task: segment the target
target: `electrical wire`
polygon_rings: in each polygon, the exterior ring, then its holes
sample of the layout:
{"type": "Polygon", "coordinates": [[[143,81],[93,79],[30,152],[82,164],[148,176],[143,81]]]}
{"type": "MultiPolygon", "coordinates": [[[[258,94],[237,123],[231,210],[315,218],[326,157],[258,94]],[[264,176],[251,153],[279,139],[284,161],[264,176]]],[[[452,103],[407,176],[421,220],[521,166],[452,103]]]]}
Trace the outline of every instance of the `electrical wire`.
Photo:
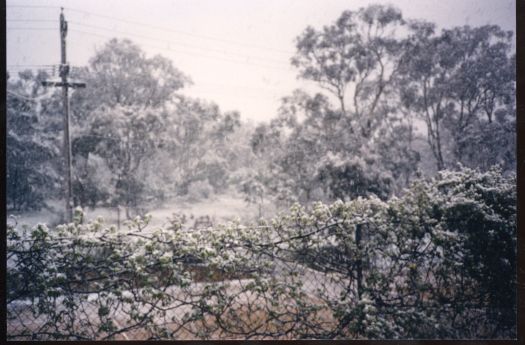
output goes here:
{"type": "MultiPolygon", "coordinates": [[[[179,50],[180,49],[174,50],[169,47],[162,47],[146,43],[143,43],[143,45],[155,48],[162,50],[166,50],[180,54],[190,55],[194,57],[207,58],[215,60],[220,60],[234,63],[238,63],[266,68],[270,68],[282,70],[288,70],[283,62],[282,67],[273,65],[265,65],[258,63],[253,63],[248,60],[257,58],[246,57],[245,60],[237,60],[229,59],[225,57],[221,57],[209,55],[204,54],[196,52],[190,52],[179,50]]],[[[70,31],[81,33],[89,35],[107,38],[114,38],[114,35],[108,35],[86,31],[84,30],[70,29],[70,31]]],[[[7,27],[6,30],[18,30],[25,31],[23,30],[31,31],[50,30],[54,31],[57,29],[47,28],[19,28],[7,27]]],[[[170,45],[171,45],[171,42],[167,41],[162,41],[170,45]]],[[[130,36],[135,36],[132,34],[127,34],[130,36]]],[[[227,54],[224,55],[228,56],[227,54]]]]}
{"type": "MultiPolygon", "coordinates": [[[[233,55],[225,53],[224,50],[210,48],[210,47],[205,48],[200,46],[179,42],[168,40],[160,39],[155,37],[142,35],[140,34],[117,30],[111,28],[92,25],[82,23],[74,21],[68,21],[72,24],[89,28],[93,28],[99,30],[108,31],[114,33],[119,33],[132,36],[134,37],[157,41],[163,43],[183,46],[191,48],[196,49],[207,51],[213,51],[229,56],[233,56],[233,55]]],[[[279,64],[283,64],[287,65],[288,63],[281,60],[268,58],[257,57],[247,56],[243,56],[250,59],[259,60],[263,62],[275,63],[279,64]]],[[[234,56],[241,56],[238,54],[234,56]]]]}
{"type": "Polygon", "coordinates": [[[258,92],[262,91],[265,92],[275,91],[275,89],[274,88],[266,87],[259,87],[248,85],[236,85],[232,84],[214,83],[198,83],[198,85],[203,85],[203,86],[215,88],[216,87],[225,87],[241,89],[246,90],[250,90],[258,92]]]}
{"type": "Polygon", "coordinates": [[[6,19],[6,22],[51,22],[55,23],[57,22],[56,20],[40,19],[6,19]]]}
{"type": "Polygon", "coordinates": [[[55,64],[32,64],[30,65],[7,65],[7,67],[23,67],[21,68],[28,67],[51,67],[58,66],[55,64]]]}
{"type": "Polygon", "coordinates": [[[6,92],[11,95],[17,97],[21,99],[27,100],[33,102],[39,102],[43,99],[48,98],[51,96],[52,96],[52,92],[49,92],[40,96],[36,97],[30,97],[22,95],[19,94],[10,90],[6,89],[6,92]]]}
{"type": "Polygon", "coordinates": [[[46,28],[28,27],[6,27],[6,30],[10,30],[17,31],[15,30],[22,31],[57,31],[57,28],[46,28]]]}
{"type": "Polygon", "coordinates": [[[45,72],[53,76],[54,75],[56,75],[56,73],[53,69],[39,68],[24,68],[18,69],[6,68],[6,72],[7,72],[13,77],[17,77],[19,74],[29,70],[30,71],[33,73],[37,73],[41,71],[45,72]]]}
{"type": "MultiPolygon", "coordinates": [[[[144,43],[142,45],[151,47],[166,51],[174,52],[178,54],[188,55],[194,57],[201,58],[205,58],[215,60],[220,60],[233,63],[238,63],[266,68],[276,69],[285,71],[287,68],[277,66],[267,65],[258,64],[243,60],[236,60],[204,54],[187,52],[185,51],[172,49],[171,47],[161,47],[161,46],[144,43]]],[[[73,32],[95,36],[107,38],[115,38],[113,36],[81,30],[73,29],[69,29],[73,32]]]]}
{"type": "MultiPolygon", "coordinates": [[[[74,21],[68,21],[71,23],[80,26],[88,27],[100,30],[123,33],[124,34],[135,37],[141,37],[150,40],[154,40],[165,43],[169,45],[173,44],[175,45],[179,44],[198,49],[204,49],[202,47],[182,43],[157,39],[150,36],[146,36],[128,32],[118,31],[110,28],[86,24],[74,21]]],[[[281,69],[276,66],[272,66],[256,64],[243,60],[239,60],[225,59],[227,58],[201,54],[195,55],[195,53],[178,50],[174,50],[169,47],[161,47],[150,44],[145,45],[159,49],[172,51],[177,53],[206,58],[223,60],[228,62],[239,63],[267,68],[276,68],[281,69]]],[[[234,85],[202,83],[203,87],[210,87],[214,88],[217,87],[238,88],[247,89],[247,87],[234,85]]],[[[47,68],[47,70],[54,70],[54,65],[12,65],[11,68],[16,68],[39,67],[39,69],[47,68]]],[[[70,29],[73,31],[84,34],[106,38],[113,37],[108,35],[75,29],[70,29]]],[[[55,30],[57,29],[45,28],[7,28],[10,29],[47,30],[55,30]]],[[[30,19],[28,20],[15,20],[21,22],[26,22],[49,21],[47,20],[34,20],[30,19]]],[[[270,61],[270,59],[256,58],[252,58],[248,57],[247,59],[258,59],[262,61],[270,61]]],[[[257,88],[257,91],[267,91],[268,89],[257,88]]],[[[215,50],[220,53],[226,55],[223,51],[215,50]]],[[[206,93],[216,94],[218,92],[205,92],[206,93]]],[[[282,63],[278,60],[271,60],[277,62],[282,63]]],[[[274,98],[273,94],[271,97],[274,98]]]]}
{"type": "MultiPolygon", "coordinates": [[[[261,45],[250,43],[242,42],[206,35],[201,35],[185,31],[173,29],[141,22],[125,19],[115,17],[92,12],[76,8],[68,7],[64,7],[64,9],[73,12],[81,13],[97,17],[145,27],[156,30],[171,32],[189,36],[209,40],[242,46],[251,47],[259,49],[272,51],[277,53],[289,55],[294,54],[294,52],[261,45]]],[[[49,6],[41,5],[43,6],[19,5],[7,5],[6,8],[35,8],[56,9],[60,8],[56,6],[49,6]]]]}
{"type": "Polygon", "coordinates": [[[75,12],[82,13],[102,18],[104,18],[122,22],[130,24],[137,25],[163,31],[167,31],[181,34],[204,39],[223,42],[225,43],[232,44],[247,46],[265,50],[269,50],[288,55],[293,54],[294,52],[283,50],[265,46],[249,43],[239,42],[222,38],[205,35],[200,35],[184,31],[179,30],[175,30],[170,28],[153,25],[146,23],[129,20],[106,15],[99,14],[88,11],[78,9],[69,7],[63,7],[66,9],[75,12]]]}
{"type": "Polygon", "coordinates": [[[58,67],[54,67],[50,66],[49,67],[43,66],[33,65],[35,66],[6,66],[6,71],[11,71],[17,73],[22,72],[27,70],[34,71],[42,71],[51,72],[58,71],[58,67]]]}
{"type": "Polygon", "coordinates": [[[27,100],[33,102],[37,102],[37,100],[32,98],[21,95],[11,91],[7,89],[6,92],[11,95],[21,99],[27,100]]]}
{"type": "MultiPolygon", "coordinates": [[[[213,96],[232,96],[232,94],[230,93],[218,91],[214,91],[208,90],[210,91],[199,91],[199,95],[191,95],[188,91],[187,95],[191,97],[200,98],[202,98],[202,95],[209,95],[206,97],[210,97],[211,100],[213,100],[213,96]]],[[[267,95],[260,94],[258,95],[243,94],[242,96],[236,96],[236,98],[241,99],[247,99],[258,100],[260,101],[264,99],[264,100],[268,100],[268,99],[272,100],[279,99],[279,96],[267,95]]]]}
{"type": "Polygon", "coordinates": [[[54,9],[58,9],[60,8],[56,6],[42,5],[6,5],[6,8],[37,8],[54,9]]]}
{"type": "MultiPolygon", "coordinates": [[[[279,64],[283,66],[288,66],[287,62],[281,60],[268,58],[248,56],[239,54],[233,55],[219,49],[205,48],[195,45],[179,42],[160,39],[155,37],[117,30],[105,27],[86,24],[74,21],[69,21],[70,23],[75,25],[113,33],[118,33],[141,39],[146,39],[150,41],[155,41],[171,45],[177,45],[208,52],[209,51],[218,53],[228,57],[234,57],[243,58],[249,60],[258,60],[263,63],[275,64],[279,64]]],[[[56,28],[20,27],[6,27],[7,30],[33,31],[44,30],[56,30],[56,28]]],[[[31,22],[31,20],[27,20],[27,22],[31,22]]],[[[201,54],[201,52],[197,52],[197,54],[201,54]]],[[[86,33],[86,31],[81,31],[86,33]]]]}

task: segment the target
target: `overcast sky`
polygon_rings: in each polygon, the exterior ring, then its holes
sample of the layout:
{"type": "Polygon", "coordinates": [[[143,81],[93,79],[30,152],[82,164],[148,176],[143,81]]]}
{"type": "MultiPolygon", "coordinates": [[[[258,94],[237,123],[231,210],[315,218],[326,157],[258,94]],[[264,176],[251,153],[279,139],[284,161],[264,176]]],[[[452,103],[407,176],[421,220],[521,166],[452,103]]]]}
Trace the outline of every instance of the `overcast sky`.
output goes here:
{"type": "Polygon", "coordinates": [[[317,28],[333,23],[344,10],[356,10],[370,3],[390,3],[400,8],[405,18],[424,19],[434,22],[441,28],[468,24],[473,25],[496,24],[507,30],[515,31],[515,0],[400,0],[388,1],[342,0],[102,0],[17,0],[8,0],[6,5],[7,69],[12,73],[26,66],[59,64],[60,54],[58,20],[61,6],[65,8],[65,16],[69,23],[67,54],[69,63],[74,66],[85,66],[95,50],[112,37],[130,38],[150,56],[160,54],[173,60],[175,66],[191,77],[194,84],[183,93],[216,102],[224,110],[240,110],[242,118],[257,121],[267,120],[276,115],[282,97],[288,95],[296,88],[308,88],[304,81],[297,79],[297,72],[289,63],[294,51],[294,39],[309,25],[317,28]]]}

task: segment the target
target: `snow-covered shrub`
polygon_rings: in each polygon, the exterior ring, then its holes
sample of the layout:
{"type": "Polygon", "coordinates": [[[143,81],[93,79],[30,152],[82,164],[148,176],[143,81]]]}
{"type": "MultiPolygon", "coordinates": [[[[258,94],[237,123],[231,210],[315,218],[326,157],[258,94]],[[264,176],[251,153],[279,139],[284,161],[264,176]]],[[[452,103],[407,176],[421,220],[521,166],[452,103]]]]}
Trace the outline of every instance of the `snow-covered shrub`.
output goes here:
{"type": "Polygon", "coordinates": [[[24,323],[8,321],[9,338],[60,339],[114,339],[125,333],[127,337],[162,339],[199,338],[245,339],[304,338],[340,339],[353,338],[381,339],[476,338],[513,338],[516,332],[516,198],[515,177],[503,177],[500,170],[494,169],[484,173],[464,169],[454,172],[442,172],[435,179],[415,182],[402,197],[384,201],[374,196],[330,204],[316,203],[309,208],[294,203],[288,212],[251,226],[233,222],[214,227],[185,230],[175,217],[166,228],[149,228],[150,217],[138,217],[127,223],[127,230],[120,231],[98,219],[87,223],[79,209],[74,222],[51,229],[39,224],[25,235],[12,226],[8,228],[8,260],[7,293],[8,316],[24,323]],[[21,313],[18,306],[25,304],[29,309],[21,313]]]}

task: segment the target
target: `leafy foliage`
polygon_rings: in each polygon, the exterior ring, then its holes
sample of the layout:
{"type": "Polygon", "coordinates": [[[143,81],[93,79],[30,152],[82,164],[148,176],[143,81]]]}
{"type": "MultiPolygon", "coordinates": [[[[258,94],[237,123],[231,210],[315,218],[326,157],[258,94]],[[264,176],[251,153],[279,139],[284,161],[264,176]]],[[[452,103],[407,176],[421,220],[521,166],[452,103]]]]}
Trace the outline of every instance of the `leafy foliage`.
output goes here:
{"type": "Polygon", "coordinates": [[[410,27],[412,34],[405,47],[406,63],[402,67],[403,82],[402,97],[404,104],[420,114],[426,123],[428,134],[428,141],[435,157],[438,169],[442,169],[453,161],[459,161],[472,167],[483,167],[487,170],[486,159],[490,160],[489,166],[493,164],[502,164],[512,170],[514,162],[507,152],[514,151],[514,139],[506,141],[502,138],[514,138],[514,132],[504,123],[514,121],[515,115],[514,103],[515,85],[515,56],[511,54],[511,44],[512,32],[506,32],[497,26],[488,25],[474,28],[467,26],[443,30],[439,36],[434,33],[434,25],[429,23],[413,22],[410,27]],[[498,145],[493,145],[492,140],[484,141],[487,128],[495,130],[493,138],[499,141],[498,145]],[[445,143],[448,137],[453,144],[449,149],[450,153],[445,152],[445,143]]]}
{"type": "Polygon", "coordinates": [[[119,232],[99,219],[86,223],[82,212],[77,210],[74,223],[62,225],[50,231],[44,224],[31,229],[8,228],[8,333],[11,338],[56,339],[112,339],[124,336],[157,339],[189,338],[210,339],[322,338],[413,339],[444,338],[513,338],[516,333],[515,267],[516,251],[516,200],[515,177],[504,177],[498,168],[484,173],[462,168],[459,172],[443,171],[433,180],[419,180],[402,197],[383,201],[374,197],[330,204],[316,203],[308,210],[296,203],[288,212],[268,221],[246,226],[234,222],[213,228],[185,229],[176,217],[167,227],[148,229],[149,216],[127,222],[128,231],[119,232]],[[21,326],[13,320],[27,320],[33,314],[33,325],[21,326]]]}
{"type": "MultiPolygon", "coordinates": [[[[8,336],[13,339],[109,340],[132,337],[150,339],[269,339],[282,338],[348,339],[511,338],[516,335],[516,191],[514,174],[515,56],[510,54],[512,35],[495,26],[451,28],[436,34],[434,24],[403,19],[399,10],[389,6],[375,5],[343,13],[334,23],[319,30],[309,27],[298,37],[293,62],[301,78],[315,82],[324,92],[311,95],[298,89],[283,99],[277,119],[254,126],[241,122],[238,112],[221,112],[216,104],[179,95],[178,91],[191,81],[163,57],[148,58],[132,41],[111,40],[76,74],[90,86],[72,95],[75,203],[84,206],[127,205],[127,231],[120,231],[98,219],[88,222],[79,208],[73,222],[50,229],[42,223],[31,229],[8,225],[8,336]],[[152,229],[149,216],[133,218],[129,209],[178,194],[195,199],[225,190],[233,184],[246,194],[246,201],[259,204],[259,221],[243,226],[239,220],[222,225],[188,228],[182,219],[173,218],[169,225],[152,229]],[[438,172],[433,179],[412,181],[418,175],[423,150],[413,145],[424,137],[415,128],[418,121],[426,125],[426,140],[438,172]],[[298,201],[285,213],[264,221],[262,207],[266,199],[285,205],[298,201]]],[[[44,96],[38,82],[47,76],[22,73],[18,81],[8,83],[7,115],[8,133],[8,203],[15,209],[42,207],[45,198],[55,196],[61,168],[57,163],[60,108],[57,95],[44,96]]]]}
{"type": "Polygon", "coordinates": [[[176,94],[179,89],[190,83],[190,79],[176,69],[169,60],[158,56],[149,59],[140,48],[128,40],[111,40],[91,58],[89,67],[78,71],[78,77],[86,80],[89,87],[75,93],[73,98],[75,131],[73,149],[76,177],[75,181],[76,201],[81,205],[125,206],[128,219],[132,214],[132,210],[152,200],[160,201],[175,194],[186,194],[190,185],[197,183],[210,183],[216,192],[224,189],[227,181],[226,172],[230,164],[235,164],[236,152],[231,150],[232,135],[240,125],[239,114],[235,112],[222,113],[215,104],[189,98],[176,94]],[[106,174],[92,171],[95,166],[106,174]],[[101,178],[104,174],[110,178],[101,178]]]}
{"type": "Polygon", "coordinates": [[[7,133],[6,144],[8,148],[7,153],[6,179],[7,185],[7,204],[9,208],[18,211],[28,209],[39,209],[44,203],[44,197],[54,194],[59,179],[57,173],[60,168],[54,159],[60,151],[56,138],[52,133],[55,128],[55,121],[50,115],[56,116],[62,114],[56,109],[49,115],[53,100],[46,97],[40,82],[49,76],[44,72],[35,75],[30,71],[20,72],[18,81],[7,82],[8,90],[6,104],[6,117],[7,133]]]}

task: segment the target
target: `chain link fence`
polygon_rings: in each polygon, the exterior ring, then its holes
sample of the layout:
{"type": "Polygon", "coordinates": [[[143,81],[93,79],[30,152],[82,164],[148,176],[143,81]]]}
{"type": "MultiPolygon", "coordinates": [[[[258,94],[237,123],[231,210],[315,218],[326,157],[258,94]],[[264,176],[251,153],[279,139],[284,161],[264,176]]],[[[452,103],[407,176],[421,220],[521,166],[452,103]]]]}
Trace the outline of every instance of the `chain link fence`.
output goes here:
{"type": "MultiPolygon", "coordinates": [[[[320,330],[319,326],[334,324],[335,320],[323,297],[336,297],[346,289],[353,289],[350,281],[336,278],[334,274],[315,270],[293,257],[294,249],[284,255],[265,248],[253,248],[240,245],[228,250],[249,259],[254,265],[237,266],[234,270],[222,268],[191,255],[184,258],[179,272],[190,279],[184,284],[161,284],[163,272],[154,269],[148,270],[150,281],[141,283],[132,273],[121,270],[112,273],[115,281],[128,287],[115,294],[107,280],[107,270],[111,271],[110,267],[85,270],[86,262],[77,262],[74,272],[58,273],[58,284],[56,277],[48,277],[55,284],[51,288],[46,282],[35,281],[35,286],[27,288],[16,277],[38,275],[38,263],[32,272],[18,272],[10,276],[12,293],[8,301],[8,338],[13,340],[86,339],[152,339],[168,337],[178,339],[290,339],[294,337],[298,328],[305,328],[303,332],[314,334],[320,330]],[[159,293],[169,295],[170,304],[161,306],[161,298],[150,300],[143,294],[153,286],[159,293]],[[42,294],[37,290],[40,282],[42,290],[47,290],[42,294]]],[[[10,250],[10,261],[31,260],[42,256],[49,248],[62,253],[84,251],[81,261],[93,256],[104,249],[65,239],[55,240],[39,244],[39,240],[23,240],[26,251],[10,250]]],[[[187,236],[203,228],[184,230],[187,236]]],[[[252,230],[267,230],[267,226],[252,230]]]]}
{"type": "MultiPolygon", "coordinates": [[[[515,203],[512,194],[502,191],[498,205],[481,208],[463,196],[448,203],[449,192],[417,186],[403,198],[386,203],[376,199],[358,199],[347,203],[317,204],[310,209],[295,205],[288,213],[253,226],[236,223],[199,227],[185,226],[179,217],[174,217],[164,226],[149,226],[150,219],[138,217],[119,229],[100,220],[86,222],[78,211],[75,221],[52,229],[40,224],[29,230],[7,226],[7,335],[9,340],[209,339],[470,339],[514,338],[516,334],[515,267],[515,218],[493,216],[497,213],[512,214],[515,203]],[[482,240],[485,246],[475,245],[482,240]]],[[[486,200],[492,203],[495,195],[492,189],[486,200]]]]}

